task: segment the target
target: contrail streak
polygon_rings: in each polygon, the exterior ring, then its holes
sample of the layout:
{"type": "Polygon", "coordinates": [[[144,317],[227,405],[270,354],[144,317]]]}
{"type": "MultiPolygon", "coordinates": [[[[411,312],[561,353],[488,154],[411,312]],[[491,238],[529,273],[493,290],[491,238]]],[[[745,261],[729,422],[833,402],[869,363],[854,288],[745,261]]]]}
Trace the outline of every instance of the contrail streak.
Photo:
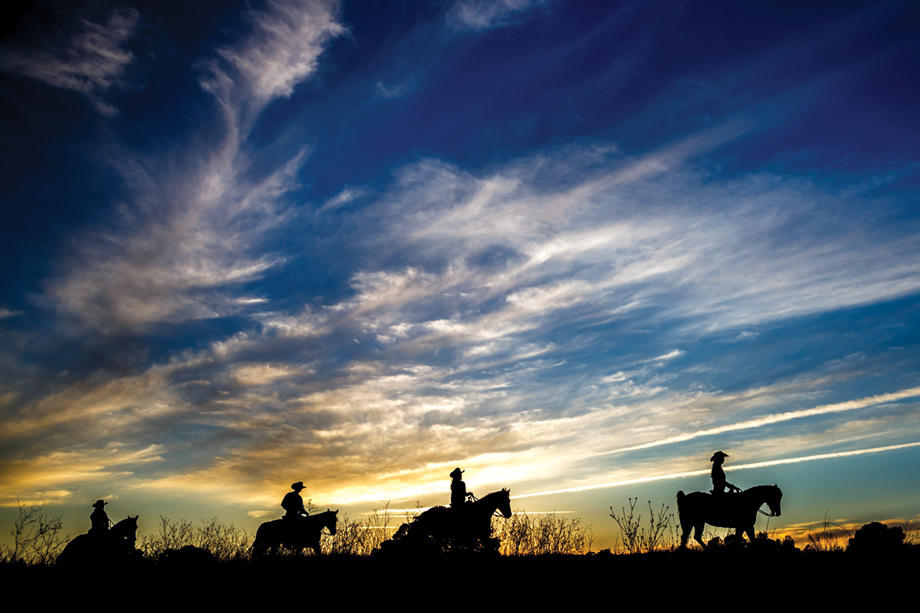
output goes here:
{"type": "Polygon", "coordinates": [[[768,415],[745,421],[696,431],[637,445],[619,448],[599,454],[601,456],[645,449],[688,441],[696,438],[740,430],[757,428],[767,425],[820,415],[858,410],[894,401],[920,396],[920,386],[895,392],[814,407],[813,408],[768,415]]]}
{"type": "MultiPolygon", "coordinates": [[[[814,461],[878,453],[908,448],[920,447],[920,441],[915,442],[862,449],[780,459],[736,465],[731,468],[735,471],[739,470],[814,461]]],[[[619,487],[623,486],[657,481],[690,477],[708,474],[710,470],[695,470],[683,472],[581,486],[544,491],[512,496],[513,499],[519,499],[550,495],[619,487]]]]}

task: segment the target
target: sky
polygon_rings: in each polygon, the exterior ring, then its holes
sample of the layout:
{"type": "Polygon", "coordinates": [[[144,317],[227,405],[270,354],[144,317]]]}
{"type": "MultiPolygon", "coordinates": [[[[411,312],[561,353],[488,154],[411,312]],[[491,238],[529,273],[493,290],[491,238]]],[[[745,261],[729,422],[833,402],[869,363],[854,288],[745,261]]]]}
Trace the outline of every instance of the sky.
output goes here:
{"type": "Polygon", "coordinates": [[[673,507],[676,491],[708,490],[711,453],[725,450],[727,480],[741,487],[777,482],[784,491],[783,514],[767,527],[803,535],[829,517],[842,525],[920,518],[920,157],[915,135],[920,134],[920,9],[911,2],[603,2],[536,0],[401,2],[252,0],[245,2],[4,2],[0,46],[0,523],[10,524],[19,503],[62,514],[71,534],[86,530],[93,500],[105,498],[112,519],[139,513],[142,532],[161,516],[222,519],[250,529],[282,513],[279,503],[293,481],[306,482],[305,500],[351,514],[447,503],[450,470],[461,466],[468,489],[479,495],[509,487],[517,511],[569,513],[591,523],[597,548],[616,544],[610,511],[634,497],[673,507]]]}

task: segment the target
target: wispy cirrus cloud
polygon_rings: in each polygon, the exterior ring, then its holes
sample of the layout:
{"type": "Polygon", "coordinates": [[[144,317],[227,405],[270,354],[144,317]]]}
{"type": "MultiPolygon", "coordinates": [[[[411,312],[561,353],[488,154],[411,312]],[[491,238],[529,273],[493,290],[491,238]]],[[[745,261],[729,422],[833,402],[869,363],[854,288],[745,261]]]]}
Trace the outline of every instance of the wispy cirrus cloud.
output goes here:
{"type": "Polygon", "coordinates": [[[539,5],[544,4],[543,0],[458,0],[451,8],[447,15],[451,24],[460,29],[477,30],[484,30],[502,26],[512,22],[515,18],[539,5]]]}
{"type": "Polygon", "coordinates": [[[86,328],[108,333],[124,330],[140,331],[153,324],[213,318],[245,311],[265,301],[263,297],[241,294],[238,287],[258,278],[284,261],[284,255],[265,251],[265,237],[291,216],[292,210],[284,201],[285,194],[298,185],[297,173],[309,153],[305,147],[272,170],[254,176],[251,152],[244,144],[253,121],[269,101],[290,95],[295,85],[314,74],[324,43],[344,30],[334,19],[334,2],[273,2],[249,15],[252,30],[239,44],[222,48],[207,62],[201,84],[225,111],[225,137],[211,150],[199,150],[192,156],[182,154],[181,164],[167,156],[148,159],[126,152],[113,162],[126,181],[132,199],[120,208],[117,220],[107,228],[90,230],[78,240],[61,273],[48,284],[47,293],[58,307],[86,328]]]}
{"type": "Polygon", "coordinates": [[[319,213],[323,213],[341,208],[359,199],[368,195],[368,190],[350,186],[345,188],[337,194],[323,203],[318,210],[319,213]]]}
{"type": "MultiPolygon", "coordinates": [[[[736,471],[748,469],[816,461],[873,454],[912,448],[920,447],[920,442],[914,442],[870,448],[857,449],[798,457],[785,458],[751,463],[734,465],[732,469],[736,471]]],[[[697,470],[677,473],[657,475],[612,482],[593,484],[540,492],[533,492],[515,496],[515,498],[525,498],[610,488],[662,480],[682,479],[688,477],[708,474],[710,470],[697,470]]]]}
{"type": "MultiPolygon", "coordinates": [[[[134,55],[126,46],[137,26],[140,16],[137,10],[129,8],[112,10],[104,24],[82,19],[71,35],[64,40],[49,42],[46,47],[11,48],[0,53],[0,65],[4,70],[25,75],[56,87],[73,90],[84,94],[103,115],[116,114],[117,109],[104,100],[106,91],[119,84],[127,68],[134,59],[134,55]]],[[[38,41],[43,41],[39,31],[38,41]]]]}
{"type": "Polygon", "coordinates": [[[15,317],[23,313],[20,311],[15,311],[4,307],[0,307],[0,320],[8,318],[15,317]]]}
{"type": "MultiPolygon", "coordinates": [[[[121,217],[112,229],[91,229],[75,246],[61,273],[48,284],[47,293],[61,310],[89,329],[106,333],[124,330],[142,330],[156,322],[175,323],[191,319],[206,319],[236,313],[261,303],[258,296],[241,295],[235,288],[258,277],[284,260],[282,255],[258,251],[264,236],[290,215],[279,199],[296,184],[295,174],[304,155],[298,155],[268,176],[255,181],[242,178],[249,161],[231,144],[208,160],[175,176],[147,164],[134,164],[127,175],[133,192],[132,206],[123,208],[121,217]]],[[[131,163],[122,162],[123,169],[131,163]]]]}
{"type": "Polygon", "coordinates": [[[205,61],[201,84],[233,113],[244,115],[244,122],[251,121],[270,101],[291,95],[296,85],[306,80],[317,70],[319,58],[329,40],[347,31],[335,18],[338,2],[334,0],[270,0],[262,10],[254,10],[249,13],[252,30],[249,36],[236,45],[220,48],[216,57],[205,61]]]}
{"type": "Polygon", "coordinates": [[[0,460],[0,484],[0,506],[41,505],[68,503],[75,493],[83,493],[87,499],[92,496],[92,492],[87,493],[83,488],[87,486],[99,488],[101,482],[130,476],[133,469],[140,465],[162,461],[160,445],[151,445],[145,448],[133,449],[112,442],[101,449],[72,451],[53,451],[27,459],[9,460],[0,460]]]}
{"type": "Polygon", "coordinates": [[[881,404],[913,398],[920,396],[920,388],[912,388],[891,393],[804,409],[777,414],[766,414],[753,419],[683,434],[660,440],[622,448],[610,451],[611,454],[644,449],[689,441],[697,438],[717,435],[729,432],[758,428],[783,422],[836,413],[841,413],[863,409],[881,404]]]}

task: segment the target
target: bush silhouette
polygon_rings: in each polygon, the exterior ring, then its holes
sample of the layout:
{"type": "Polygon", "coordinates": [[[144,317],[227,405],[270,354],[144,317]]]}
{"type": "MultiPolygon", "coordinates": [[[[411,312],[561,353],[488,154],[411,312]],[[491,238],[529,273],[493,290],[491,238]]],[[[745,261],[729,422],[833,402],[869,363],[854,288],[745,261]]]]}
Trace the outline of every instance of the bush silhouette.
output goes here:
{"type": "Polygon", "coordinates": [[[847,552],[866,554],[889,554],[898,552],[904,549],[905,534],[902,528],[897,526],[889,527],[879,522],[871,522],[860,527],[849,541],[847,552]]]}

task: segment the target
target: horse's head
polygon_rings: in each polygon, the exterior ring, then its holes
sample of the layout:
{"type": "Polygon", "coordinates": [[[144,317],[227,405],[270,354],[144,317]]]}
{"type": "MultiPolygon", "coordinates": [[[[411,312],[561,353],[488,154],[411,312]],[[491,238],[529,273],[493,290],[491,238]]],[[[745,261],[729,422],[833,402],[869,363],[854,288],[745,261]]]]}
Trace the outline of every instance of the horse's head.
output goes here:
{"type": "Polygon", "coordinates": [[[773,516],[778,517],[781,515],[781,501],[782,493],[779,487],[775,483],[772,487],[768,486],[767,490],[768,492],[766,502],[773,516]]]}
{"type": "Polygon", "coordinates": [[[331,535],[336,535],[337,517],[338,510],[334,511],[328,510],[323,514],[326,516],[324,520],[324,525],[329,531],[331,535]]]}
{"type": "Polygon", "coordinates": [[[503,488],[500,493],[498,509],[501,513],[504,518],[510,518],[512,514],[510,503],[510,490],[503,488]]]}
{"type": "Polygon", "coordinates": [[[137,519],[138,521],[139,516],[129,516],[124,519],[114,524],[110,532],[111,535],[125,540],[132,543],[136,541],[136,532],[138,528],[137,519]]]}

